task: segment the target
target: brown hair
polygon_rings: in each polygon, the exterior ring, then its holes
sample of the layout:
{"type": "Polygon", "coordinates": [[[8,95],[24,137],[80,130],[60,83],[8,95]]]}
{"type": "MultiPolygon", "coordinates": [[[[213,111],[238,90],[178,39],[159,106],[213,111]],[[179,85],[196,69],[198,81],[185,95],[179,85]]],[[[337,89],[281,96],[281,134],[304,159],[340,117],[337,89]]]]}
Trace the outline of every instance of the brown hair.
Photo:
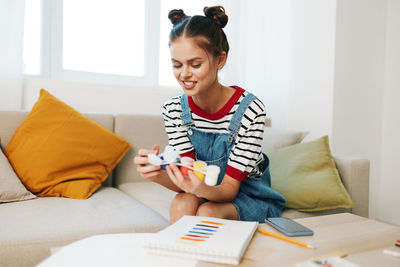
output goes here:
{"type": "Polygon", "coordinates": [[[224,50],[228,55],[229,49],[229,45],[223,29],[226,25],[228,21],[228,17],[225,13],[225,9],[221,6],[213,6],[211,7],[206,7],[203,9],[205,16],[198,15],[194,16],[187,16],[182,9],[174,9],[169,12],[168,17],[172,21],[173,27],[169,36],[169,41],[170,43],[179,37],[183,36],[196,39],[197,44],[216,57],[220,55],[224,50]]]}

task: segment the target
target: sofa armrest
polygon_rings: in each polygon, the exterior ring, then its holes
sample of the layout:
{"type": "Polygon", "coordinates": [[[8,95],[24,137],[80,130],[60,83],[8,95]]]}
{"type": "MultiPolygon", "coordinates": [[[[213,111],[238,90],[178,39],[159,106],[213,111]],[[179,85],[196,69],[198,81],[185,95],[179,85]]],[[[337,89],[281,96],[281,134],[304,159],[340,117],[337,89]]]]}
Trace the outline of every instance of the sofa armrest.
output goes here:
{"type": "Polygon", "coordinates": [[[333,155],[339,174],[345,187],[352,199],[354,204],[353,213],[364,217],[368,217],[369,211],[369,174],[370,164],[369,160],[345,156],[333,155]]]}

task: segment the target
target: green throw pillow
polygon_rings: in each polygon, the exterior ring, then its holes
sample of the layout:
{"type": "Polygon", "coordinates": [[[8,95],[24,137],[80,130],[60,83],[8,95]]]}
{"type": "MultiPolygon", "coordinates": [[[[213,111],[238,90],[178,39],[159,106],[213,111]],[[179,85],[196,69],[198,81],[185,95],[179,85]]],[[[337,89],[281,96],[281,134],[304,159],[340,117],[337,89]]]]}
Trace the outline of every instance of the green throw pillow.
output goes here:
{"type": "Polygon", "coordinates": [[[324,136],[314,141],[294,145],[273,151],[267,153],[270,160],[270,167],[272,188],[283,195],[287,202],[285,207],[307,212],[326,210],[340,208],[353,208],[353,203],[342,183],[337,170],[329,148],[328,136],[324,136]]]}

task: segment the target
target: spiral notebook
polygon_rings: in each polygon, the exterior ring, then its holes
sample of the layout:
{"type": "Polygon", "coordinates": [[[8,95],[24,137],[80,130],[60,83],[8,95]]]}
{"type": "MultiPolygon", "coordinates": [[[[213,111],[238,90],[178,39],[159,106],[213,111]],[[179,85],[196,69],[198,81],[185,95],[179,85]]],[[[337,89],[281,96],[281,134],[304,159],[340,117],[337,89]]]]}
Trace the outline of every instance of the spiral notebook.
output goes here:
{"type": "Polygon", "coordinates": [[[172,225],[154,235],[155,237],[145,242],[143,246],[146,252],[160,255],[182,257],[213,262],[237,265],[240,261],[252,237],[258,226],[258,222],[247,222],[241,221],[220,219],[208,217],[192,216],[184,216],[172,225]]]}

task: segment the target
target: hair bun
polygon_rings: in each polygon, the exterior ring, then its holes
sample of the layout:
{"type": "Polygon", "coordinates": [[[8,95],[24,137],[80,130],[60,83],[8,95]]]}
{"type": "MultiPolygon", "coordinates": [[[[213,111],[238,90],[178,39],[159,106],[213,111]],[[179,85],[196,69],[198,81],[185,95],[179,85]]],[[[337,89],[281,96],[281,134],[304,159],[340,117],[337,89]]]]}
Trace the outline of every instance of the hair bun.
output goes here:
{"type": "Polygon", "coordinates": [[[225,13],[225,11],[224,7],[220,6],[213,6],[211,7],[206,7],[203,9],[205,16],[211,19],[218,25],[222,28],[224,28],[226,25],[228,21],[228,17],[225,13]]]}
{"type": "Polygon", "coordinates": [[[187,17],[183,10],[181,9],[173,9],[168,13],[168,17],[173,25],[174,26],[183,20],[187,17]]]}

